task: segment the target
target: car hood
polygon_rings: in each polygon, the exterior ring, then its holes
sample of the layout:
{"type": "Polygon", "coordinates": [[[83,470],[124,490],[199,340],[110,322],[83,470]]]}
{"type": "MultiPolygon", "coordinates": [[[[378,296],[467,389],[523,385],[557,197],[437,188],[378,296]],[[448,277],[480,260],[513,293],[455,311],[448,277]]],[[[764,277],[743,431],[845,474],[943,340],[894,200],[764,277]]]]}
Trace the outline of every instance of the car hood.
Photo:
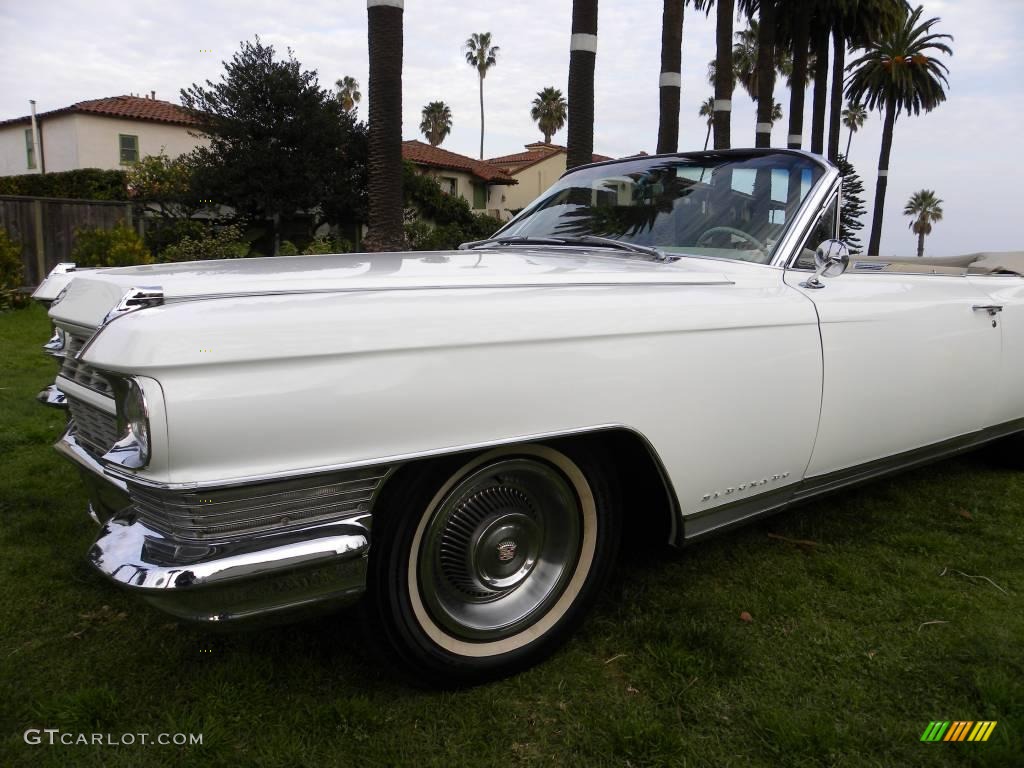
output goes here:
{"type": "Polygon", "coordinates": [[[272,294],[536,287],[656,284],[719,284],[731,282],[724,269],[732,266],[723,261],[685,258],[670,263],[654,262],[605,249],[562,249],[517,247],[470,251],[322,255],[209,261],[116,268],[83,272],[68,283],[66,294],[51,307],[50,314],[57,321],[85,328],[96,328],[130,288],[161,289],[166,303],[176,301],[272,294]]]}

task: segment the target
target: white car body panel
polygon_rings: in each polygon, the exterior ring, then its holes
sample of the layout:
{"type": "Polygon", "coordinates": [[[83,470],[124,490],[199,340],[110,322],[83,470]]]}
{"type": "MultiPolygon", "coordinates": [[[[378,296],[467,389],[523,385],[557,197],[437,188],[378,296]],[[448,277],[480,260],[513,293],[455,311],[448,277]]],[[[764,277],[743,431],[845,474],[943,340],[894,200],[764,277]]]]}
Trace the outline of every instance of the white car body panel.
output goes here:
{"type": "MultiPolygon", "coordinates": [[[[614,425],[628,426],[652,441],[667,469],[685,515],[758,493],[763,479],[777,487],[800,480],[813,444],[821,386],[820,346],[813,304],[782,282],[783,270],[697,259],[662,265],[605,256],[590,256],[588,269],[602,269],[602,284],[589,286],[572,274],[559,285],[519,287],[432,288],[411,292],[372,289],[343,293],[241,297],[167,305],[123,317],[97,337],[82,359],[100,369],[138,373],[159,381],[167,401],[168,474],[153,481],[201,483],[360,464],[452,448],[614,425]]],[[[461,261],[508,261],[510,254],[452,254],[454,270],[461,261]]],[[[548,258],[550,270],[567,270],[564,260],[548,258]]]]}
{"type": "MultiPolygon", "coordinates": [[[[989,297],[971,281],[960,276],[881,273],[845,274],[817,290],[803,289],[814,302],[821,320],[821,338],[826,376],[817,441],[807,476],[814,477],[952,438],[995,424],[995,399],[978,396],[979,385],[996,377],[1001,355],[1000,335],[986,313],[971,310],[973,306],[988,303],[989,297]]],[[[789,270],[785,279],[792,287],[807,279],[807,272],[789,270]]]]}

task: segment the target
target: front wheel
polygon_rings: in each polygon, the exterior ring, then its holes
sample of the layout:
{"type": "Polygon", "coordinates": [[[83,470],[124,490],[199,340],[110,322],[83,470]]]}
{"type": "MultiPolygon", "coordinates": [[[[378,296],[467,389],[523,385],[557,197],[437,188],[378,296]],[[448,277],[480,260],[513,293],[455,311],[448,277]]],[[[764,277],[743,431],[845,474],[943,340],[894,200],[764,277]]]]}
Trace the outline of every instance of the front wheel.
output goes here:
{"type": "Polygon", "coordinates": [[[618,542],[618,515],[605,474],[591,453],[542,445],[521,445],[491,451],[470,460],[439,461],[413,467],[393,480],[399,485],[384,495],[375,513],[367,602],[373,620],[408,671],[426,682],[450,685],[471,684],[506,675],[535,663],[551,653],[582,620],[610,572],[618,542]]]}

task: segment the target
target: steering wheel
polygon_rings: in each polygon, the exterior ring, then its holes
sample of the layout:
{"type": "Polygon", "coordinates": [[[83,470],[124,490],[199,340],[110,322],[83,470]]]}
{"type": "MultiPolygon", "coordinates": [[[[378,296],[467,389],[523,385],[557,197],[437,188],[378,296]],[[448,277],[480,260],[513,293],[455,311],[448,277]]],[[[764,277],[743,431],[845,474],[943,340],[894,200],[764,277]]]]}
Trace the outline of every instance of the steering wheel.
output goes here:
{"type": "Polygon", "coordinates": [[[701,233],[697,239],[696,244],[698,246],[705,244],[705,240],[710,238],[711,235],[717,233],[724,233],[737,236],[754,246],[755,249],[761,251],[762,253],[766,252],[765,245],[749,233],[739,229],[727,226],[714,226],[701,233]]]}

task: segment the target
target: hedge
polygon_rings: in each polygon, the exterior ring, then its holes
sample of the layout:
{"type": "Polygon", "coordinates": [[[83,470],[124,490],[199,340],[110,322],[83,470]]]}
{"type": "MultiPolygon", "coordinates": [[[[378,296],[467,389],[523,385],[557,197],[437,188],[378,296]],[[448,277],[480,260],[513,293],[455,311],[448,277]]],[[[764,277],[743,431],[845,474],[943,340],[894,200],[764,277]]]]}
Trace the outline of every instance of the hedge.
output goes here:
{"type": "Polygon", "coordinates": [[[127,201],[126,172],[119,170],[107,170],[91,168],[60,172],[0,177],[0,195],[26,196],[117,201],[127,201]]]}

